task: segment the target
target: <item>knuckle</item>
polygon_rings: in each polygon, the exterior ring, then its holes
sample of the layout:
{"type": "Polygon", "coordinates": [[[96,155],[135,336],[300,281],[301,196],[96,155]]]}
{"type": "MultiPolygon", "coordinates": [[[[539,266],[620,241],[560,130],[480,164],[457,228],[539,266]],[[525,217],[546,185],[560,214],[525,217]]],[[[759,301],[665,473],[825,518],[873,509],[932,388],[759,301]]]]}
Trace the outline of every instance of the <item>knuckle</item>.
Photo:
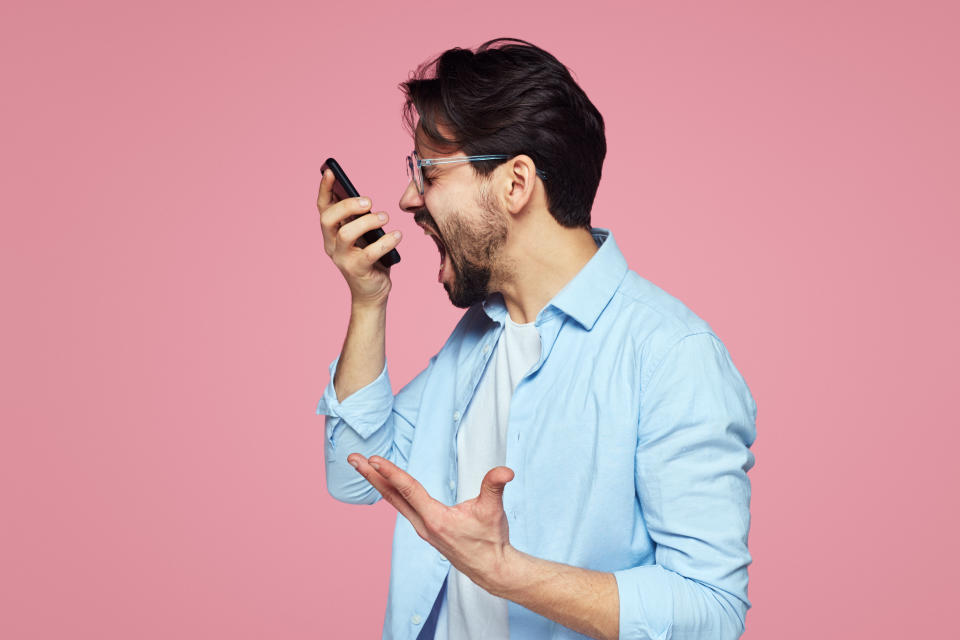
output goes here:
{"type": "Polygon", "coordinates": [[[403,484],[397,487],[399,493],[404,499],[408,500],[412,498],[414,494],[414,487],[408,484],[403,484]]]}
{"type": "Polygon", "coordinates": [[[317,205],[320,213],[321,220],[324,224],[328,226],[332,224],[333,220],[336,216],[336,207],[333,205],[328,205],[324,207],[317,205]]]}
{"type": "Polygon", "coordinates": [[[369,245],[363,249],[362,252],[367,264],[373,264],[379,257],[379,256],[376,250],[376,245],[369,245]]]}

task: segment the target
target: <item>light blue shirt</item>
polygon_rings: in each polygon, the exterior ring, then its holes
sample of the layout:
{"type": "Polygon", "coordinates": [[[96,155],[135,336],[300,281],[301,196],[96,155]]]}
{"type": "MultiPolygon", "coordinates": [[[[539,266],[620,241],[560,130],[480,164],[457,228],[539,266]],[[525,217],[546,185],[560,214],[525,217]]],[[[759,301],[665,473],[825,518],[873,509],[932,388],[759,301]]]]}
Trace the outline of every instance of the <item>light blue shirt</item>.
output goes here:
{"type": "MultiPolygon", "coordinates": [[[[506,465],[516,473],[502,495],[512,547],[538,558],[615,574],[619,596],[620,639],[734,639],[743,634],[747,599],[751,486],[746,472],[754,466],[756,403],[725,347],[707,323],[668,293],[631,271],[608,229],[592,228],[599,251],[535,317],[542,343],[541,358],[518,384],[512,398],[507,435],[506,465]]],[[[457,471],[456,432],[501,333],[507,311],[499,292],[467,310],[429,366],[394,396],[386,367],[375,380],[338,403],[332,382],[339,357],[330,365],[330,381],[316,410],[325,416],[326,487],[334,498],[349,503],[372,504],[382,497],[345,459],[351,452],[385,457],[412,474],[436,500],[455,505],[457,471]]],[[[383,639],[409,640],[432,636],[450,563],[397,514],[383,639]]],[[[508,606],[510,638],[531,640],[587,638],[511,601],[508,606]]]]}

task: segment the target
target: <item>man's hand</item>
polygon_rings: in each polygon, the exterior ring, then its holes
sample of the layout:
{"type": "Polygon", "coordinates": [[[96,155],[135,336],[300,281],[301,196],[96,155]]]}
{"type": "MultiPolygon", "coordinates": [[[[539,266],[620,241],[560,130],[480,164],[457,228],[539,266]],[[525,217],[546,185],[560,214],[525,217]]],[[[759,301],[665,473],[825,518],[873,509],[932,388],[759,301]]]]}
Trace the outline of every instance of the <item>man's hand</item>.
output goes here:
{"type": "Polygon", "coordinates": [[[389,218],[385,212],[367,213],[371,205],[369,198],[350,198],[340,201],[333,191],[334,175],[328,168],[321,178],[317,204],[320,217],[325,251],[341,272],[350,288],[353,304],[385,305],[391,286],[389,269],[379,263],[379,259],[399,244],[400,232],[387,233],[375,242],[362,248],[355,246],[358,239],[366,232],[383,226],[389,218]]]}
{"type": "Polygon", "coordinates": [[[506,466],[492,468],[483,478],[479,496],[450,507],[432,498],[418,481],[384,458],[373,456],[368,460],[354,452],[347,459],[381,494],[384,498],[409,520],[420,537],[432,545],[460,571],[487,591],[496,594],[503,583],[507,554],[511,552],[506,514],[503,508],[502,497],[505,485],[514,478],[514,472],[506,466]]]}

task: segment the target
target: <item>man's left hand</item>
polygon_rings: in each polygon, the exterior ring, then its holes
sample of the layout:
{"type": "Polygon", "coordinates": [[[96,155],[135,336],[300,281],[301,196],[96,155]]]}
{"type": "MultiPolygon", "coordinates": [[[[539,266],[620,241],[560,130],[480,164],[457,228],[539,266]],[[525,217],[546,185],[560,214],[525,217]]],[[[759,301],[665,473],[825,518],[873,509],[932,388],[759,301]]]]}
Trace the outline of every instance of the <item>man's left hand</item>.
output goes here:
{"type": "Polygon", "coordinates": [[[448,506],[432,498],[419,482],[395,465],[380,456],[371,456],[369,460],[357,453],[352,453],[347,459],[372,486],[412,524],[417,533],[440,552],[457,569],[490,593],[496,594],[506,577],[507,556],[513,550],[509,542],[508,521],[501,501],[505,485],[514,478],[514,471],[504,466],[495,467],[486,473],[477,498],[470,499],[453,506],[448,506]]]}

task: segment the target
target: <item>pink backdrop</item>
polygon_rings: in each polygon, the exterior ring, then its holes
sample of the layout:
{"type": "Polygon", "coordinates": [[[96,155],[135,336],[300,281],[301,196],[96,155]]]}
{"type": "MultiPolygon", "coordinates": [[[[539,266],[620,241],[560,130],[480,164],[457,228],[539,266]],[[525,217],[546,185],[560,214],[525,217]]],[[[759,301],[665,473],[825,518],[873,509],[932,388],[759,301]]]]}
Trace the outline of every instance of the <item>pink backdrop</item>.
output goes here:
{"type": "Polygon", "coordinates": [[[553,52],[569,66],[607,121],[609,150],[593,224],[612,228],[633,269],[681,299],[716,328],[760,406],[752,507],[749,638],[942,637],[957,598],[958,378],[958,121],[956,3],[910,2],[589,3],[589,8],[550,2],[272,3],[269,9],[238,2],[58,3],[14,1],[0,7],[2,86],[2,445],[0,449],[0,638],[379,638],[386,598],[394,509],[343,505],[326,494],[322,456],[323,420],[313,413],[346,329],[349,291],[323,251],[315,202],[320,162],[333,154],[404,234],[389,314],[388,353],[395,390],[425,366],[460,316],[436,280],[437,250],[396,205],[406,180],[402,160],[412,143],[400,125],[400,83],[417,63],[451,46],[474,46],[499,35],[524,37],[553,52]]]}

